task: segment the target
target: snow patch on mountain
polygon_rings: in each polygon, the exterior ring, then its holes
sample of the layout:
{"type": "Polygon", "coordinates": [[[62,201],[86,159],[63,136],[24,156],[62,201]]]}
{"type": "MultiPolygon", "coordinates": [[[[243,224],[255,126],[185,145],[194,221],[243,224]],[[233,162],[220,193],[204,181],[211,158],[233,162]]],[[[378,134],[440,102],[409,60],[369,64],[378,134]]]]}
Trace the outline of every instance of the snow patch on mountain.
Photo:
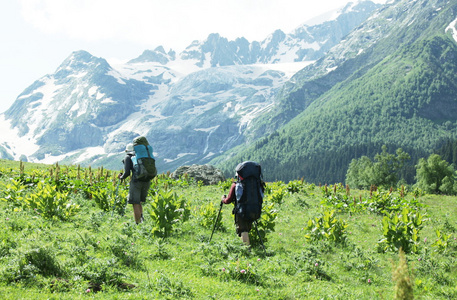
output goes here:
{"type": "Polygon", "coordinates": [[[457,42],[457,31],[456,27],[457,23],[457,19],[456,19],[453,21],[446,27],[445,32],[448,32],[450,30],[452,31],[452,35],[455,41],[457,42]]]}
{"type": "Polygon", "coordinates": [[[38,151],[39,147],[36,142],[30,135],[26,136],[20,136],[19,132],[17,128],[11,128],[11,123],[7,120],[6,120],[4,115],[0,113],[0,127],[2,131],[1,137],[1,141],[0,146],[1,146],[8,150],[15,160],[19,160],[23,156],[30,156],[37,151],[38,151]]]}

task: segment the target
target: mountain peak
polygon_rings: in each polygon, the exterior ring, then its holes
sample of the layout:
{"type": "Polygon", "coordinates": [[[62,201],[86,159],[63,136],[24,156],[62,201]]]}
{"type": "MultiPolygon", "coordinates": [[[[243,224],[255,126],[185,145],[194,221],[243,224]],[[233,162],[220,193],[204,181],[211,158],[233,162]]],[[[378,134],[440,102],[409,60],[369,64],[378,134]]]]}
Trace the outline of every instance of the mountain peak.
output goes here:
{"type": "Polygon", "coordinates": [[[152,50],[146,50],[138,57],[129,61],[128,63],[136,63],[153,62],[157,62],[161,64],[166,65],[167,63],[176,59],[176,55],[174,51],[172,50],[171,50],[167,53],[163,47],[164,46],[159,46],[152,50]]]}
{"type": "Polygon", "coordinates": [[[61,78],[68,76],[68,75],[95,69],[100,67],[107,71],[112,68],[105,59],[96,57],[84,50],[78,50],[80,51],[75,51],[66,59],[63,62],[57,69],[55,74],[56,79],[61,78]]]}

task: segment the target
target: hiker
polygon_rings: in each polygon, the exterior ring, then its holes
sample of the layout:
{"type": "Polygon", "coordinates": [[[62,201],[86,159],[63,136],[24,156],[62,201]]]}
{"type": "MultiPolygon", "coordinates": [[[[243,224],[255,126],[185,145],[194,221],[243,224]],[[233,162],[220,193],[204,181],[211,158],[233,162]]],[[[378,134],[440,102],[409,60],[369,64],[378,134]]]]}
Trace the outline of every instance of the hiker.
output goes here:
{"type": "Polygon", "coordinates": [[[145,137],[139,137],[134,139],[133,144],[128,144],[125,149],[126,155],[123,161],[124,167],[124,172],[119,174],[118,178],[122,181],[132,174],[129,187],[128,203],[133,205],[133,212],[136,225],[144,221],[143,214],[143,208],[142,203],[145,202],[151,183],[152,178],[156,176],[157,172],[155,166],[155,160],[152,152],[152,148],[147,141],[145,137]]]}
{"type": "Polygon", "coordinates": [[[263,200],[263,196],[265,184],[262,179],[261,171],[261,167],[257,162],[247,161],[239,164],[236,168],[235,177],[237,180],[232,183],[228,196],[224,195],[221,200],[221,205],[224,204],[234,203],[234,208],[231,214],[234,214],[236,227],[236,233],[240,236],[243,243],[248,246],[250,245],[249,232],[252,227],[252,223],[256,221],[260,216],[263,200]]]}

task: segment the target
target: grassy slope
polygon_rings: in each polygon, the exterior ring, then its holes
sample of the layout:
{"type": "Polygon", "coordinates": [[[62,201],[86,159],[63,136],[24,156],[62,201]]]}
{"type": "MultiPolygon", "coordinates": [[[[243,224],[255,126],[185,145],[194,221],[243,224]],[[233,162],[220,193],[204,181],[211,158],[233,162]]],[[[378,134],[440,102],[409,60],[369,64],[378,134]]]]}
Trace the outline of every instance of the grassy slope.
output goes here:
{"type": "Polygon", "coordinates": [[[360,55],[348,60],[334,71],[316,79],[308,79],[318,71],[310,67],[296,74],[296,88],[281,96],[281,108],[275,109],[272,116],[263,116],[257,125],[261,127],[288,123],[283,127],[271,127],[278,130],[276,135],[262,138],[255,143],[236,148],[225,156],[212,161],[227,173],[239,162],[247,159],[256,160],[284,181],[304,176],[309,182],[342,182],[351,159],[366,155],[372,158],[384,143],[394,150],[400,146],[413,157],[412,166],[424,154],[437,149],[443,140],[456,137],[455,114],[455,65],[456,44],[450,35],[444,37],[445,28],[455,17],[455,1],[448,2],[447,7],[437,11],[433,6],[426,8],[426,1],[396,1],[402,9],[388,9],[384,18],[392,20],[394,34],[388,36],[360,55]],[[416,16],[409,26],[404,23],[411,15],[416,16]],[[282,114],[297,116],[291,122],[282,114]],[[286,114],[288,107],[295,114],[286,114]]]}
{"type": "MultiPolygon", "coordinates": [[[[9,253],[1,252],[0,261],[0,271],[2,275],[17,270],[17,264],[27,250],[36,247],[47,249],[66,273],[60,276],[66,280],[54,292],[51,283],[57,276],[38,276],[6,284],[4,277],[0,282],[0,293],[8,299],[81,299],[90,296],[97,299],[174,299],[178,298],[221,299],[392,299],[394,287],[392,280],[392,260],[396,262],[399,256],[394,253],[379,254],[376,250],[376,244],[381,236],[381,216],[364,212],[352,215],[339,213],[337,217],[348,221],[348,245],[343,247],[327,242],[309,242],[304,238],[305,232],[303,228],[307,221],[323,211],[321,204],[322,191],[308,184],[302,192],[286,196],[284,203],[276,206],[278,213],[275,232],[267,234],[267,256],[256,246],[250,252],[244,248],[235,234],[230,206],[223,206],[223,230],[215,231],[212,242],[208,243],[212,228],[203,228],[198,223],[200,206],[210,203],[217,205],[221,194],[226,192],[217,186],[201,187],[193,185],[189,187],[173,187],[174,191],[183,197],[193,212],[191,218],[179,226],[170,238],[160,239],[149,234],[152,228],[150,216],[145,212],[146,222],[138,226],[133,224],[131,206],[125,216],[102,212],[93,201],[76,194],[72,196],[82,207],[81,212],[67,222],[45,220],[32,211],[12,211],[4,200],[0,202],[0,231],[3,250],[10,241],[15,241],[15,247],[11,247],[9,253]],[[134,289],[120,290],[106,285],[104,291],[96,293],[86,293],[88,282],[77,276],[88,272],[112,274],[110,278],[116,278],[116,272],[125,275],[120,277],[122,282],[134,285],[134,289]],[[241,269],[246,269],[251,277],[243,279],[239,274],[241,269]],[[127,255],[113,254],[117,249],[127,255]],[[113,258],[117,259],[116,263],[109,265],[113,258]]],[[[456,261],[457,245],[454,239],[457,226],[457,197],[425,195],[420,199],[428,205],[427,212],[430,218],[420,235],[421,240],[427,237],[428,242],[421,242],[421,253],[407,255],[416,279],[415,296],[422,295],[421,299],[446,299],[457,296],[455,281],[457,277],[456,261]],[[448,254],[432,254],[431,240],[435,238],[435,228],[452,234],[448,254]]],[[[363,191],[351,191],[354,196],[368,193],[363,191]]],[[[8,182],[7,176],[1,176],[0,182],[8,182]]],[[[150,206],[150,200],[145,209],[150,206]]]]}

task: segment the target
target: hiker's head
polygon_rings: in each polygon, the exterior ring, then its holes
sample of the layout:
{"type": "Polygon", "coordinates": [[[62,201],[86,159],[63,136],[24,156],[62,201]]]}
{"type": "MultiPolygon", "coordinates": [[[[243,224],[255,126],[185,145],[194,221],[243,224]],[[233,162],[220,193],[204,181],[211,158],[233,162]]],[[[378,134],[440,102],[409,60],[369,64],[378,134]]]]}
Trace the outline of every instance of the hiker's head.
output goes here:
{"type": "Polygon", "coordinates": [[[127,154],[134,154],[134,149],[133,144],[127,144],[125,151],[127,154]]]}

